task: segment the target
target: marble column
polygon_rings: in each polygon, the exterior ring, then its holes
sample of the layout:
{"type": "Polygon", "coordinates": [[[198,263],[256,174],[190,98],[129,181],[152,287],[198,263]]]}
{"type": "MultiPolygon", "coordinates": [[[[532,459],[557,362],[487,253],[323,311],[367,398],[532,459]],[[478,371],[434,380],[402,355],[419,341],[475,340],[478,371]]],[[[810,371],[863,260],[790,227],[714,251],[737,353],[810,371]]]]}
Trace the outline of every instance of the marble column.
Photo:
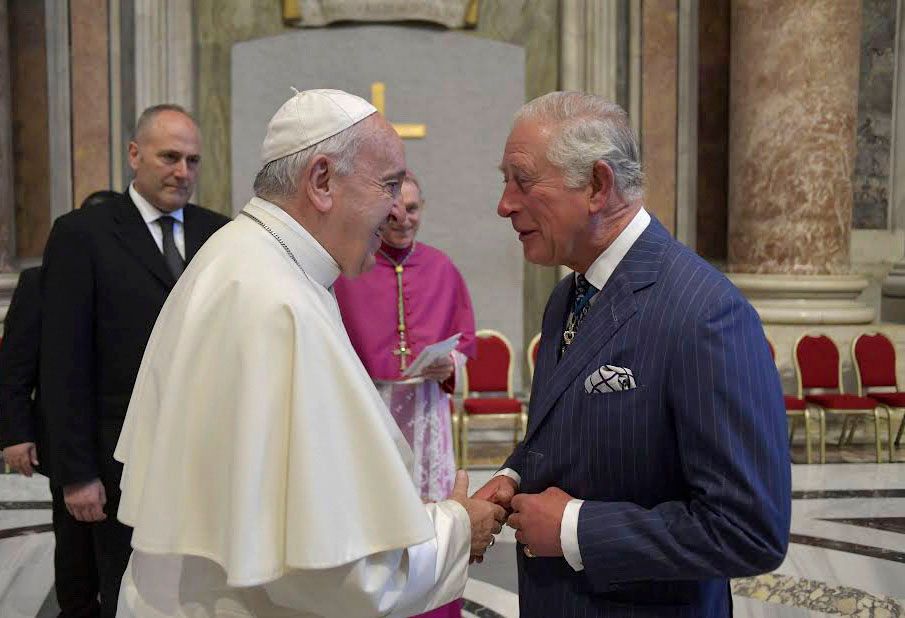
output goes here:
{"type": "Polygon", "coordinates": [[[730,3],[723,0],[701,0],[699,16],[698,108],[697,139],[695,226],[696,234],[695,248],[701,257],[725,265],[727,255],[728,175],[729,143],[728,135],[729,119],[730,12],[730,3]]]}
{"type": "Polygon", "coordinates": [[[11,95],[9,21],[8,0],[0,0],[0,323],[5,316],[17,278],[17,274],[10,272],[14,269],[12,263],[15,252],[14,218],[14,207],[15,201],[11,95]]]}
{"type": "Polygon", "coordinates": [[[195,49],[193,3],[182,0],[135,0],[135,102],[136,114],[153,105],[164,103],[175,103],[193,112],[195,106],[194,94],[195,80],[195,49]]]}
{"type": "Polygon", "coordinates": [[[678,0],[677,46],[677,93],[676,116],[677,120],[676,151],[677,168],[676,179],[675,231],[677,239],[693,249],[697,249],[697,182],[698,118],[699,96],[698,92],[700,4],[699,0],[678,0]]]}
{"type": "Polygon", "coordinates": [[[48,87],[49,83],[48,73],[47,18],[44,2],[9,0],[11,81],[13,138],[13,148],[15,155],[14,179],[15,201],[15,239],[17,259],[33,259],[41,256],[50,225],[52,167],[50,154],[51,124],[48,87]]]}
{"type": "Polygon", "coordinates": [[[645,206],[671,233],[676,231],[678,103],[678,57],[679,35],[678,29],[679,13],[678,0],[644,0],[641,7],[642,32],[641,49],[641,145],[642,163],[647,177],[654,180],[645,187],[645,206]]]}
{"type": "MultiPolygon", "coordinates": [[[[70,20],[70,7],[68,2],[59,2],[55,0],[44,0],[45,16],[47,103],[48,114],[47,121],[50,172],[49,176],[50,192],[50,209],[48,227],[59,216],[71,211],[73,207],[72,162],[72,114],[70,20]]],[[[37,255],[42,255],[47,236],[46,232],[37,240],[40,244],[37,255]]]]}
{"type": "Polygon", "coordinates": [[[619,4],[615,2],[600,3],[595,0],[563,0],[561,7],[560,34],[560,62],[561,84],[563,90],[577,90],[599,95],[611,101],[618,101],[617,83],[619,60],[619,4]]]}
{"type": "Polygon", "coordinates": [[[873,309],[855,301],[868,280],[848,272],[852,211],[852,171],[854,166],[861,12],[861,0],[736,0],[731,9],[729,217],[728,258],[733,281],[748,295],[766,323],[823,324],[865,323],[873,320],[873,309]]]}
{"type": "Polygon", "coordinates": [[[13,147],[11,108],[10,73],[9,13],[7,0],[0,0],[0,272],[6,272],[12,269],[10,263],[14,250],[14,205],[15,201],[13,147]]]}
{"type": "Polygon", "coordinates": [[[109,44],[108,5],[107,0],[70,0],[70,56],[72,152],[72,207],[77,208],[88,195],[95,191],[109,189],[111,185],[110,172],[110,147],[109,44]]]}
{"type": "MultiPolygon", "coordinates": [[[[595,0],[562,0],[560,24],[560,90],[580,91],[597,95],[618,103],[619,95],[618,73],[620,54],[619,44],[620,18],[620,3],[615,1],[600,3],[595,0]]],[[[571,271],[567,266],[559,266],[559,276],[565,276],[571,271]]],[[[527,342],[534,334],[526,334],[527,342]]]]}

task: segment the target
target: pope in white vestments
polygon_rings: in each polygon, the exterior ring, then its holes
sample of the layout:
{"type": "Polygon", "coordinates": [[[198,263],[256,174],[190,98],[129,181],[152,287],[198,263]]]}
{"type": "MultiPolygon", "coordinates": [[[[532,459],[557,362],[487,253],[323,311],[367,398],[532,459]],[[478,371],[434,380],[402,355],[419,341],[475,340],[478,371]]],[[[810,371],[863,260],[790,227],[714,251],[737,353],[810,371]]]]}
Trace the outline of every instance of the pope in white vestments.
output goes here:
{"type": "Polygon", "coordinates": [[[410,616],[462,596],[470,556],[482,554],[506,517],[500,507],[465,497],[467,479],[462,472],[452,500],[423,505],[409,475],[411,450],[385,407],[347,337],[331,287],[341,272],[355,276],[372,264],[380,226],[397,208],[405,165],[402,145],[389,124],[365,101],[337,90],[297,92],[273,117],[262,150],[263,167],[255,183],[256,195],[238,216],[207,242],[185,271],[160,314],[143,359],[115,457],[124,463],[119,519],[133,527],[133,554],[122,584],[118,617],[309,616],[410,616]]]}

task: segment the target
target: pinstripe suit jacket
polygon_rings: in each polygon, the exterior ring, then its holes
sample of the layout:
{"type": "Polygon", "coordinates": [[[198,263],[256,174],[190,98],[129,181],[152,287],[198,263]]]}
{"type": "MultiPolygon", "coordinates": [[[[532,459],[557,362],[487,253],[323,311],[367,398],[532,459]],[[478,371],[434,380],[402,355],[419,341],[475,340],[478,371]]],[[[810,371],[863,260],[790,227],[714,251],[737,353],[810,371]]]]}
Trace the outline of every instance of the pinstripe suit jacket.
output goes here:
{"type": "Polygon", "coordinates": [[[782,390],[757,314],[737,289],[719,272],[675,240],[654,218],[611,276],[581,326],[572,347],[558,360],[562,330],[572,297],[573,277],[564,278],[555,289],[546,308],[525,438],[505,463],[521,475],[520,491],[534,493],[555,485],[583,502],[577,534],[584,570],[576,573],[563,558],[526,558],[518,547],[520,604],[522,618],[573,616],[684,616],[694,618],[731,616],[728,578],[770,571],[780,564],[787,548],[790,519],[790,471],[782,390]],[[622,392],[586,394],[584,379],[604,363],[632,369],[638,387],[622,392]]]}

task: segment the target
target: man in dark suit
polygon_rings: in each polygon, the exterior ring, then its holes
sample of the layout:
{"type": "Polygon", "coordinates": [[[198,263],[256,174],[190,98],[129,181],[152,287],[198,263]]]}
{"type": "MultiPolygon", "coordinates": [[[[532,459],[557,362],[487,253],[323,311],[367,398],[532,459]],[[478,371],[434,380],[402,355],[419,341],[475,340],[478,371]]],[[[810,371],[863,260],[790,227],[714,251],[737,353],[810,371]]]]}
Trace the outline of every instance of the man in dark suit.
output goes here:
{"type": "Polygon", "coordinates": [[[35,471],[50,477],[50,466],[39,463],[43,460],[49,464],[49,460],[45,458],[47,445],[44,419],[39,415],[37,407],[38,370],[40,335],[40,268],[29,268],[21,272],[4,321],[3,340],[0,346],[0,445],[3,449],[3,460],[13,470],[30,478],[35,471]]]}
{"type": "MultiPolygon", "coordinates": [[[[3,342],[0,346],[0,445],[3,449],[3,459],[12,470],[29,477],[35,472],[42,474],[50,480],[53,526],[55,539],[54,572],[56,598],[63,618],[95,617],[99,612],[97,567],[94,557],[91,524],[75,520],[65,507],[62,489],[54,480],[47,431],[46,417],[40,405],[39,368],[41,329],[40,267],[22,270],[3,325],[3,342]]],[[[111,191],[99,191],[88,196],[81,207],[118,197],[118,193],[111,191]]]]}
{"type": "Polygon", "coordinates": [[[55,541],[54,556],[55,591],[62,618],[90,618],[98,615],[98,580],[90,524],[75,520],[66,510],[62,489],[54,480],[45,416],[42,409],[38,380],[41,328],[40,268],[28,268],[21,273],[4,322],[3,342],[0,346],[0,440],[3,446],[3,458],[12,470],[29,477],[35,472],[49,477],[52,500],[52,518],[55,541]]]}
{"type": "Polygon", "coordinates": [[[779,567],[787,548],[790,519],[790,467],[782,392],[756,312],[723,275],[675,240],[643,207],[642,177],[636,142],[621,108],[590,94],[552,93],[527,104],[517,115],[501,163],[505,186],[497,214],[510,219],[529,262],[567,266],[576,271],[557,284],[546,307],[525,435],[500,472],[475,494],[511,507],[509,525],[516,529],[521,616],[645,616],[726,617],[732,615],[728,578],[758,574],[779,567]]]}
{"type": "Polygon", "coordinates": [[[208,237],[228,221],[226,217],[188,203],[199,172],[201,141],[197,125],[182,108],[170,104],[149,108],[140,116],[128,154],[135,177],[126,194],[61,216],[53,226],[44,254],[42,344],[40,371],[43,404],[48,416],[56,479],[62,487],[67,510],[78,520],[92,523],[100,583],[101,616],[114,616],[121,577],[129,559],[131,530],[116,520],[122,466],[112,458],[143,353],[159,312],[181,272],[208,237]]]}

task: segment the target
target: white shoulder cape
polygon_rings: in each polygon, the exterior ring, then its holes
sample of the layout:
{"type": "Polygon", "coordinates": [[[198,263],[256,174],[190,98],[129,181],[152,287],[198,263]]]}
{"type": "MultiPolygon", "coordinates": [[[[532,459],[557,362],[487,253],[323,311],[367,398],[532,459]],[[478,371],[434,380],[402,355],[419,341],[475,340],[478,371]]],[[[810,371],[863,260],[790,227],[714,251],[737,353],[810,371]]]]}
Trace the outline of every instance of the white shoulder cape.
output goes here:
{"type": "MultiPolygon", "coordinates": [[[[350,344],[328,285],[303,275],[277,242],[255,222],[241,215],[212,237],[191,262],[161,311],[142,362],[115,457],[125,463],[118,519],[135,528],[132,546],[146,552],[203,556],[223,566],[230,586],[258,585],[279,578],[292,569],[322,569],[343,565],[378,552],[404,548],[430,540],[435,532],[407,471],[412,454],[350,344]]],[[[304,242],[315,242],[293,234],[292,229],[253,203],[246,208],[279,232],[305,267],[304,242]]]]}

